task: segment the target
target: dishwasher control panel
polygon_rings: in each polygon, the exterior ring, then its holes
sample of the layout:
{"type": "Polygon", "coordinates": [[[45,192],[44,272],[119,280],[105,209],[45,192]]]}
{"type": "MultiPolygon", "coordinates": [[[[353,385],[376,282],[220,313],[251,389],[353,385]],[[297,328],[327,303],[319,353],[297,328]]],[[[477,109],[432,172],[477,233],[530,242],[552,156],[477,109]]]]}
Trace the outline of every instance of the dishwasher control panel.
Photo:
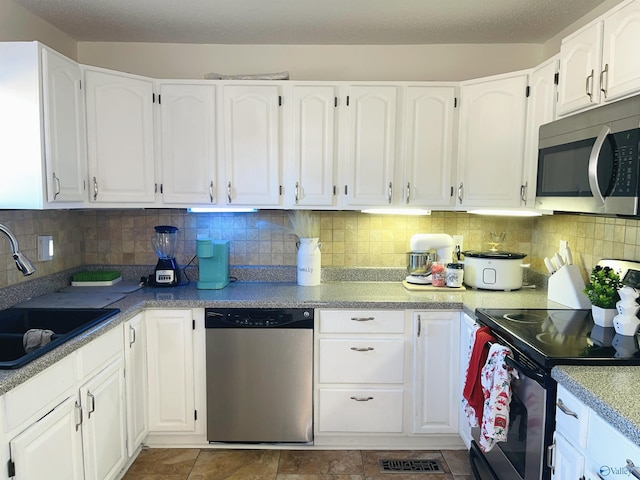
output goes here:
{"type": "Polygon", "coordinates": [[[205,328],[313,328],[314,318],[314,314],[313,309],[294,308],[288,309],[245,308],[205,308],[205,328]]]}

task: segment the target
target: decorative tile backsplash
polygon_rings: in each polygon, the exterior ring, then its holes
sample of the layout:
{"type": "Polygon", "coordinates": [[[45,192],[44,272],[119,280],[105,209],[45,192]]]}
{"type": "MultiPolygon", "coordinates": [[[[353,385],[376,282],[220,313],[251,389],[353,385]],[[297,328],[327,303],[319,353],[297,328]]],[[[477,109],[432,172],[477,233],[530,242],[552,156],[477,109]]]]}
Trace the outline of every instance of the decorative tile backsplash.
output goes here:
{"type": "MultiPolygon", "coordinates": [[[[267,210],[246,214],[216,213],[190,213],[177,209],[142,209],[138,210],[18,211],[0,211],[0,221],[11,229],[17,237],[22,250],[37,268],[36,276],[43,276],[86,264],[127,265],[155,265],[157,258],[149,242],[156,225],[173,225],[179,228],[178,262],[182,265],[191,261],[195,254],[195,240],[199,235],[231,241],[231,265],[295,265],[297,237],[272,229],[256,227],[259,220],[283,226],[288,222],[288,211],[267,210]],[[55,252],[53,261],[37,262],[36,239],[37,235],[53,235],[55,252]]],[[[416,233],[447,233],[451,235],[463,235],[465,250],[485,250],[489,248],[489,232],[506,232],[506,240],[499,249],[526,253],[532,269],[544,272],[543,258],[557,252],[559,240],[567,240],[573,252],[575,262],[585,271],[602,258],[640,259],[640,247],[637,243],[638,221],[578,215],[561,215],[527,218],[488,217],[455,212],[434,212],[427,217],[372,215],[349,211],[314,212],[321,220],[322,266],[347,267],[404,267],[410,237],[416,233]]],[[[0,288],[27,280],[15,267],[7,239],[0,238],[0,288]]]]}

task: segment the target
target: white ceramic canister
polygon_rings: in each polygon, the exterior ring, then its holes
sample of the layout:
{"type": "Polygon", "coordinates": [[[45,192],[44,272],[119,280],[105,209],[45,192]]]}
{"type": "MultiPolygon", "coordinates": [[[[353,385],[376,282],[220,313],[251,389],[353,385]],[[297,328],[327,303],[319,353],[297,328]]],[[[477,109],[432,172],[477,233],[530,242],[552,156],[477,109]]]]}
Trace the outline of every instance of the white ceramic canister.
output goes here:
{"type": "Polygon", "coordinates": [[[304,286],[313,286],[320,285],[321,281],[321,253],[320,249],[321,245],[318,238],[299,238],[297,257],[297,284],[304,286]]]}

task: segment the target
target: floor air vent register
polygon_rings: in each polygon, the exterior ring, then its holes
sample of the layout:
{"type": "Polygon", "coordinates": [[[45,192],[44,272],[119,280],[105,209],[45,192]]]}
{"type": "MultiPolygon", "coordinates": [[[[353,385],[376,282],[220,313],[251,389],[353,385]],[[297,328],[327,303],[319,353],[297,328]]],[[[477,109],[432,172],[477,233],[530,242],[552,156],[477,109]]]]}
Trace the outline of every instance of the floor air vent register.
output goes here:
{"type": "Polygon", "coordinates": [[[405,473],[409,472],[414,473],[445,473],[438,461],[432,460],[413,460],[391,459],[380,459],[379,462],[380,473],[405,473]]]}

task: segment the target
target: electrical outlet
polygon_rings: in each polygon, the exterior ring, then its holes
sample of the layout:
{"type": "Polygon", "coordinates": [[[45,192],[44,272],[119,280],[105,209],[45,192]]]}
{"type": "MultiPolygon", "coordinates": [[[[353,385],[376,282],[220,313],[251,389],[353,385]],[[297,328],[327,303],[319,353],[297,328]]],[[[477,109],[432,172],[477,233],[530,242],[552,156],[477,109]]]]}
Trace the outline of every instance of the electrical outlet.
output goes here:
{"type": "Polygon", "coordinates": [[[464,250],[463,243],[463,236],[461,235],[453,235],[454,251],[457,251],[458,247],[461,252],[464,250]]]}

